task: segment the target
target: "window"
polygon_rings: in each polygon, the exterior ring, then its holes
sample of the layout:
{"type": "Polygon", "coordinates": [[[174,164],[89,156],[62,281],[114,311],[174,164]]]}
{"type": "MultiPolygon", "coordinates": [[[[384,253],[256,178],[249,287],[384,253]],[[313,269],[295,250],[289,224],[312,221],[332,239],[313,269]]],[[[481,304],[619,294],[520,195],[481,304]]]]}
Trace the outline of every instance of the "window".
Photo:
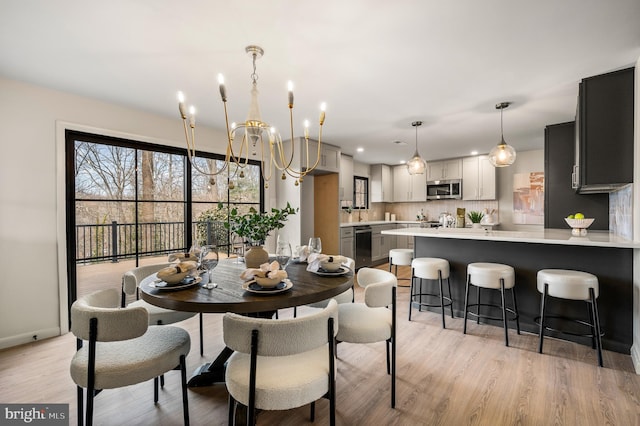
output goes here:
{"type": "Polygon", "coordinates": [[[368,209],[368,178],[362,177],[354,176],[354,203],[353,205],[354,209],[368,209]]]}

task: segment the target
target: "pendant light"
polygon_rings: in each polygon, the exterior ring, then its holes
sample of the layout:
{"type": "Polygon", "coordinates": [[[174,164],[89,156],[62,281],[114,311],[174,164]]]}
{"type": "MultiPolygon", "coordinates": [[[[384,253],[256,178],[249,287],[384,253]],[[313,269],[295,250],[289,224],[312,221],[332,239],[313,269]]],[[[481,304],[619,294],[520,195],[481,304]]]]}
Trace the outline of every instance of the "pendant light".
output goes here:
{"type": "Polygon", "coordinates": [[[489,154],[489,159],[492,165],[496,167],[504,167],[512,165],[515,161],[516,157],[516,150],[505,142],[503,134],[503,110],[511,104],[510,102],[503,102],[496,104],[496,109],[500,109],[501,123],[501,142],[491,150],[489,154]]]}
{"type": "Polygon", "coordinates": [[[418,127],[422,125],[422,121],[416,121],[412,122],[412,126],[416,128],[416,146],[414,155],[407,163],[407,170],[410,175],[419,174],[424,174],[426,170],[426,161],[419,155],[417,146],[418,142],[418,127]]]}

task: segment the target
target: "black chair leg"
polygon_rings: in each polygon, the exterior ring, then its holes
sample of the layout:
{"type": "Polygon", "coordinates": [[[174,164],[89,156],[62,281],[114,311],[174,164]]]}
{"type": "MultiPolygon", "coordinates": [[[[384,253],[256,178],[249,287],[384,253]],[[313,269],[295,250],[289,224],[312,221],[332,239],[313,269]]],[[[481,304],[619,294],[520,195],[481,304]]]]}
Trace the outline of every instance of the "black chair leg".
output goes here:
{"type": "Polygon", "coordinates": [[[314,401],[310,403],[310,421],[313,422],[314,422],[315,418],[315,401],[314,401]]]}
{"type": "Polygon", "coordinates": [[[386,343],[386,360],[387,370],[387,374],[391,374],[390,367],[390,355],[389,340],[387,340],[386,343]]]}
{"type": "Polygon", "coordinates": [[[183,411],[184,425],[188,426],[190,422],[189,415],[188,401],[187,386],[186,363],[186,356],[181,354],[180,359],[181,381],[182,394],[183,406],[183,411]]]}
{"type": "Polygon", "coordinates": [[[77,386],[77,420],[78,426],[83,426],[84,422],[84,410],[83,406],[84,394],[83,390],[84,389],[79,386],[77,386]]]}
{"type": "Polygon", "coordinates": [[[200,350],[200,354],[202,357],[204,352],[203,343],[203,313],[199,313],[199,325],[200,329],[199,330],[200,350]]]}
{"type": "Polygon", "coordinates": [[[234,398],[229,393],[228,404],[228,425],[235,425],[235,410],[236,402],[234,398]]]}
{"type": "Polygon", "coordinates": [[[546,300],[548,292],[548,285],[549,284],[545,283],[542,297],[541,302],[540,318],[539,337],[539,345],[538,352],[542,354],[543,348],[543,344],[545,325],[544,326],[545,310],[546,300]]]}
{"type": "Polygon", "coordinates": [[[590,287],[589,291],[592,304],[593,314],[595,322],[596,344],[597,345],[598,361],[600,367],[603,367],[602,342],[601,344],[601,329],[600,325],[599,314],[597,306],[597,298],[596,300],[594,289],[590,287]]]}
{"type": "Polygon", "coordinates": [[[164,378],[164,374],[160,376],[160,387],[163,388],[165,383],[164,378]]]}
{"type": "Polygon", "coordinates": [[[159,377],[154,377],[153,381],[154,385],[154,404],[156,404],[158,403],[159,395],[159,377]]]}
{"type": "Polygon", "coordinates": [[[94,404],[95,390],[94,388],[89,388],[91,389],[87,389],[87,394],[86,399],[87,397],[86,408],[86,419],[85,424],[88,426],[92,426],[93,424],[93,408],[94,404]]]}

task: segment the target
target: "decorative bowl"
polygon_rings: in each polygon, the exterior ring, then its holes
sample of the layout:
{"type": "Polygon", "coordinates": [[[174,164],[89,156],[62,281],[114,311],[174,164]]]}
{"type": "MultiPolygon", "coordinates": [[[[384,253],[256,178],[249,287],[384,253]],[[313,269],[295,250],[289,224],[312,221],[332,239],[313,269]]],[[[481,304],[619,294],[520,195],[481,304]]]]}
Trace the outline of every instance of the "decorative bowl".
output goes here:
{"type": "Polygon", "coordinates": [[[342,264],[343,258],[343,256],[330,256],[325,260],[320,262],[320,264],[321,268],[327,271],[334,272],[339,270],[342,264]]]}
{"type": "Polygon", "coordinates": [[[262,287],[269,288],[277,286],[282,280],[283,279],[277,278],[261,277],[255,276],[256,283],[262,287]]]}
{"type": "Polygon", "coordinates": [[[158,278],[163,280],[164,281],[168,284],[173,285],[181,283],[183,280],[193,272],[193,270],[187,270],[187,271],[171,274],[158,274],[158,278]]]}
{"type": "Polygon", "coordinates": [[[572,236],[587,236],[587,228],[594,222],[595,218],[573,219],[565,218],[565,220],[572,229],[572,236]]]}

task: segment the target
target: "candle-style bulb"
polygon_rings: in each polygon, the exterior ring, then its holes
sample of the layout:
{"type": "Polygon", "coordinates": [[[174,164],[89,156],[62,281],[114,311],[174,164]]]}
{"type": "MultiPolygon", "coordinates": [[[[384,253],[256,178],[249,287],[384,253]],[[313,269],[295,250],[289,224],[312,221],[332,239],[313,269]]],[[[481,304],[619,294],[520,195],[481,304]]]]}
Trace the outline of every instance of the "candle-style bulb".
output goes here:
{"type": "Polygon", "coordinates": [[[195,115],[196,111],[194,106],[190,106],[189,111],[190,116],[189,121],[190,121],[190,125],[193,129],[195,126],[195,115]]]}
{"type": "Polygon", "coordinates": [[[294,101],[293,92],[293,85],[292,81],[289,81],[288,84],[288,102],[289,108],[293,108],[294,101]]]}
{"type": "Polygon", "coordinates": [[[221,97],[223,102],[227,102],[226,89],[224,85],[224,76],[220,73],[218,76],[219,89],[221,97]]]}
{"type": "Polygon", "coordinates": [[[324,124],[325,119],[326,103],[322,102],[320,107],[321,109],[320,117],[319,122],[321,126],[324,124]]]}
{"type": "Polygon", "coordinates": [[[182,120],[186,119],[186,114],[184,102],[185,98],[184,94],[181,90],[177,93],[177,97],[179,104],[179,110],[182,120]]]}
{"type": "Polygon", "coordinates": [[[307,140],[309,137],[309,122],[310,121],[306,120],[304,122],[304,136],[307,140]]]}

